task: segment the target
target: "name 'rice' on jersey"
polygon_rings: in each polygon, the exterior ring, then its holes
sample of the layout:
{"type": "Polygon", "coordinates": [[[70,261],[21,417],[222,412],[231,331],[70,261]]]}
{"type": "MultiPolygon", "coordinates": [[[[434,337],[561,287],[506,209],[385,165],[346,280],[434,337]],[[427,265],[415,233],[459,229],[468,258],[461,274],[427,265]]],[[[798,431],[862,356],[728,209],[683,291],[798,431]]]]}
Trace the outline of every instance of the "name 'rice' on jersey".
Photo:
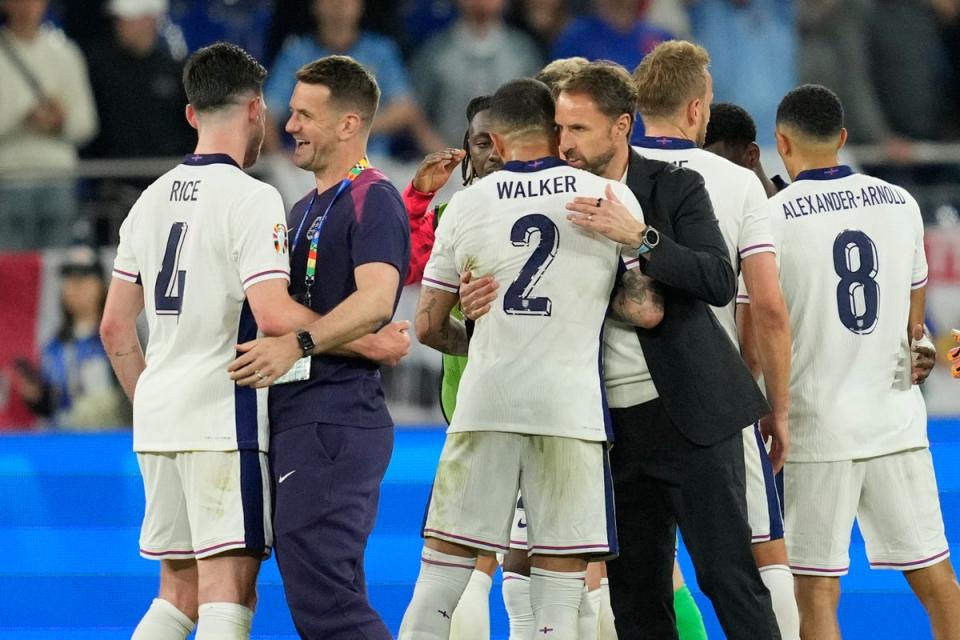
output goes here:
{"type": "MultiPolygon", "coordinates": [[[[602,197],[610,184],[621,201],[641,221],[642,208],[626,186],[566,165],[556,157],[526,162],[508,162],[504,167],[453,196],[438,226],[435,245],[422,284],[453,293],[458,292],[459,274],[469,270],[474,277],[492,275],[499,284],[498,295],[489,312],[477,321],[449,432],[494,431],[571,437],[594,441],[608,440],[600,370],[601,331],[620,263],[621,245],[570,223],[565,205],[577,196],[602,197]]],[[[639,261],[627,258],[622,264],[634,269],[639,261]]]]}
{"type": "MultiPolygon", "coordinates": [[[[767,197],[761,182],[754,173],[716,154],[701,149],[691,140],[667,137],[641,137],[634,149],[643,156],[694,170],[702,176],[729,253],[731,263],[739,274],[739,262],[751,255],[767,252],[776,253],[769,219],[767,197]]],[[[735,315],[736,300],[731,300],[724,308],[712,307],[716,317],[739,351],[735,315]]]]}
{"type": "Polygon", "coordinates": [[[791,460],[799,462],[861,459],[927,446],[925,406],[919,388],[912,384],[908,328],[911,291],[926,285],[927,273],[921,213],[915,200],[901,188],[869,176],[855,173],[847,166],[801,172],[792,184],[769,200],[771,223],[780,255],[781,280],[792,327],[794,354],[790,390],[791,460]]]}
{"type": "Polygon", "coordinates": [[[246,175],[228,155],[189,155],[184,162],[160,177],[144,191],[123,223],[113,277],[142,284],[149,338],[145,355],[147,367],[138,380],[134,401],[134,450],[138,452],[253,449],[268,450],[267,391],[238,387],[229,377],[225,368],[236,356],[235,345],[256,338],[257,327],[245,297],[247,287],[274,278],[290,279],[284,206],[275,188],[246,175]]]}

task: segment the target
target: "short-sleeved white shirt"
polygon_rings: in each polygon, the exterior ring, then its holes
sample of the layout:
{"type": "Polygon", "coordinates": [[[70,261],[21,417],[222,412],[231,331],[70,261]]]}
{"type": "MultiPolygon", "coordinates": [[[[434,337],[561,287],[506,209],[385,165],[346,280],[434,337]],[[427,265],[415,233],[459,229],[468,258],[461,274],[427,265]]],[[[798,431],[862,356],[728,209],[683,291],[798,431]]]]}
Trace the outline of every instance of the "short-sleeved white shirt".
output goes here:
{"type": "MultiPolygon", "coordinates": [[[[578,196],[603,197],[607,184],[638,219],[643,219],[639,203],[626,186],[566,165],[558,159],[547,158],[525,163],[513,162],[453,196],[438,226],[435,245],[423,278],[423,285],[456,293],[461,272],[470,271],[476,276],[492,275],[499,284],[498,297],[490,312],[478,320],[469,347],[469,361],[458,389],[457,408],[448,431],[494,431],[561,436],[600,441],[608,439],[600,366],[601,331],[620,263],[620,245],[570,223],[565,205],[578,196]]],[[[635,258],[622,262],[629,268],[638,265],[635,258]]]]}
{"type": "MultiPolygon", "coordinates": [[[[635,149],[643,156],[670,163],[696,171],[703,177],[722,234],[728,249],[731,262],[738,276],[740,261],[754,254],[776,251],[769,220],[766,194],[758,177],[752,172],[718,155],[699,148],[691,141],[667,137],[644,137],[635,149]]],[[[739,348],[735,317],[736,299],[722,307],[712,307],[719,322],[733,342],[739,348]]]]}
{"type": "Polygon", "coordinates": [[[911,384],[911,359],[908,330],[911,291],[926,285],[927,273],[921,213],[915,200],[904,189],[840,166],[800,173],[792,184],[769,200],[770,218],[780,257],[781,280],[793,335],[793,360],[790,391],[791,460],[800,462],[863,459],[927,445],[925,405],[918,387],[911,384]]]}
{"type": "Polygon", "coordinates": [[[189,155],[184,163],[167,172],[144,191],[121,226],[118,252],[112,276],[142,285],[149,333],[145,370],[138,381],[134,401],[134,449],[141,452],[251,449],[268,450],[267,391],[236,387],[225,368],[236,357],[235,344],[255,338],[258,330],[245,296],[245,290],[256,283],[275,278],[290,279],[284,206],[277,190],[247,175],[227,155],[189,155]]]}

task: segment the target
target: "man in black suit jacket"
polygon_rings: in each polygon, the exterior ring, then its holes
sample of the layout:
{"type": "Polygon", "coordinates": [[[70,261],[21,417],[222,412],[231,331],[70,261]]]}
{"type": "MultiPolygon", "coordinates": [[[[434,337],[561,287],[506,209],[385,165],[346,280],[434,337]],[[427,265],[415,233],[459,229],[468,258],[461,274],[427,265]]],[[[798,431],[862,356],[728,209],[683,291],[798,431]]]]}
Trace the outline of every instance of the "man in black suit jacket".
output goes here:
{"type": "Polygon", "coordinates": [[[595,62],[563,84],[557,99],[557,120],[561,136],[561,151],[570,163],[614,179],[624,178],[644,209],[645,225],[628,220],[615,202],[581,200],[573,206],[572,222],[601,233],[641,252],[641,270],[659,283],[664,300],[664,321],[654,330],[635,330],[611,324],[605,333],[606,382],[616,440],[611,452],[621,553],[619,559],[608,564],[613,608],[620,638],[676,638],[672,577],[676,528],[679,523],[697,572],[699,586],[711,599],[728,638],[750,640],[780,638],[769,595],[760,578],[750,548],[751,534],[746,515],[742,429],[771,411],[740,356],[708,307],[726,305],[736,293],[736,276],[702,179],[697,173],[639,156],[612,126],[626,113],[632,115],[631,80],[622,68],[595,62]]]}
{"type": "MultiPolygon", "coordinates": [[[[621,639],[676,639],[672,580],[677,524],[696,567],[699,586],[710,597],[727,637],[733,640],[780,640],[769,593],[761,580],[750,548],[751,536],[746,513],[742,428],[770,412],[746,365],[708,307],[726,305],[736,293],[736,276],[701,176],[695,172],[641,157],[628,146],[637,94],[632,78],[621,66],[597,62],[586,66],[560,86],[556,109],[561,154],[573,166],[628,184],[643,208],[646,224],[637,223],[615,200],[576,199],[571,205],[571,222],[604,235],[641,253],[641,270],[658,282],[664,299],[664,319],[655,330],[635,330],[612,326],[605,331],[605,379],[616,438],[611,454],[620,548],[620,557],[608,565],[617,632],[621,639]]],[[[472,320],[496,297],[488,277],[461,288],[461,305],[472,320]]]]}

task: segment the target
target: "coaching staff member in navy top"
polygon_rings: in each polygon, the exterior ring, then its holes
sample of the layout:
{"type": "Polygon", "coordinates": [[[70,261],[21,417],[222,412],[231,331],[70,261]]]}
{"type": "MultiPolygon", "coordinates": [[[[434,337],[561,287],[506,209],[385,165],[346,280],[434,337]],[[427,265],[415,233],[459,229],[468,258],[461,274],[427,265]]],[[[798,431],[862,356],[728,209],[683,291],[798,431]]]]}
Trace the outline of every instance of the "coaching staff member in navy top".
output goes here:
{"type": "Polygon", "coordinates": [[[368,164],[364,152],[380,94],[376,81],[360,64],[346,56],[327,56],[299,69],[286,130],[295,140],[294,162],[315,174],[318,187],[294,206],[288,218],[291,259],[291,294],[322,317],[297,332],[278,338],[266,338],[240,347],[247,352],[231,365],[232,377],[242,384],[261,386],[271,383],[303,356],[312,355],[308,379],[272,386],[269,399],[271,431],[270,459],[275,492],[274,532],[276,553],[293,619],[301,638],[332,640],[347,638],[389,639],[389,631],[368,602],[363,567],[364,550],[377,513],[379,488],[393,448],[393,423],[385,404],[378,365],[370,360],[339,354],[337,347],[376,330],[392,319],[410,260],[409,224],[400,195],[384,175],[368,164]]]}

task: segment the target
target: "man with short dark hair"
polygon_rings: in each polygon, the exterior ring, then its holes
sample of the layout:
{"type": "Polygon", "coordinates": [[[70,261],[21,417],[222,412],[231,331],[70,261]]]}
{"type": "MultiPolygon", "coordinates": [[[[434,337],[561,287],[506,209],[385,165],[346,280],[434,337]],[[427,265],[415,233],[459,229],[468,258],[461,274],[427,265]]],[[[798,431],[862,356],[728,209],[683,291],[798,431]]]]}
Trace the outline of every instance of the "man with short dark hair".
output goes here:
{"type": "Polygon", "coordinates": [[[267,333],[282,333],[288,320],[302,309],[286,293],[289,274],[283,206],[278,191],[242,172],[257,160],[264,134],[265,110],[261,92],[266,70],[241,48],[221,43],[198,50],[187,63],[183,75],[189,123],[199,131],[195,152],[145,190],[120,228],[120,245],[99,333],[123,389],[134,403],[134,446],[143,477],[147,503],[140,538],[140,555],[161,561],[159,593],[133,633],[133,640],[184,640],[199,617],[197,639],[247,639],[256,600],[255,583],[262,558],[269,555],[272,545],[270,490],[267,475],[266,391],[237,389],[225,372],[239,342],[254,338],[258,328],[267,333]],[[144,310],[151,335],[145,358],[137,336],[136,321],[144,310]]]}
{"type": "Polygon", "coordinates": [[[760,159],[760,148],[756,141],[757,133],[755,124],[749,113],[740,106],[730,103],[719,103],[712,105],[703,148],[755,173],[760,180],[768,197],[771,197],[788,185],[778,174],[771,178],[766,175],[760,159]]]}
{"type": "MultiPolygon", "coordinates": [[[[575,639],[587,558],[616,553],[614,514],[607,512],[609,481],[604,469],[606,432],[601,388],[595,368],[600,356],[597,340],[608,304],[617,318],[651,328],[661,321],[658,297],[635,269],[628,238],[618,232],[641,214],[624,186],[566,166],[557,156],[553,99],[546,85],[527,78],[506,83],[490,100],[491,137],[504,168],[453,196],[437,229],[436,245],[426,269],[415,323],[420,341],[448,354],[466,355],[468,339],[465,323],[451,316],[463,272],[494,278],[506,293],[476,325],[470,345],[470,365],[465,368],[425,522],[421,572],[399,636],[403,639],[445,638],[449,633],[449,616],[468,581],[478,555],[507,551],[518,487],[527,506],[528,541],[531,557],[531,600],[539,632],[559,640],[575,639]],[[600,205],[622,201],[617,216],[603,215],[603,233],[585,233],[568,221],[565,202],[579,194],[600,205]],[[622,258],[627,269],[623,288],[610,298],[622,258]],[[523,360],[536,366],[517,368],[517,345],[522,346],[523,360]]],[[[609,208],[597,206],[598,217],[609,208]]]]}
{"type": "Polygon", "coordinates": [[[821,85],[803,85],[787,93],[777,109],[777,149],[793,182],[769,201],[770,218],[779,251],[781,279],[793,331],[795,365],[790,383],[792,455],[784,471],[784,500],[788,556],[796,581],[802,637],[832,640],[841,638],[837,618],[841,576],[848,572],[850,535],[855,518],[859,523],[871,568],[900,570],[928,613],[935,639],[960,638],[960,588],[951,565],[928,440],[926,407],[911,370],[911,345],[922,337],[927,277],[923,222],[917,202],[903,189],[839,164],[838,153],[847,139],[842,105],[834,93],[821,85]]]}
{"type": "Polygon", "coordinates": [[[301,325],[298,331],[239,345],[244,354],[229,367],[239,384],[263,388],[294,367],[270,393],[271,462],[275,491],[274,527],[278,559],[291,612],[301,637],[331,640],[351,638],[389,639],[390,633],[368,600],[363,569],[365,545],[375,522],[380,487],[393,447],[393,422],[385,404],[377,362],[364,358],[348,358],[330,349],[383,327],[393,315],[409,263],[409,226],[399,193],[380,171],[369,166],[365,152],[380,93],[374,77],[352,58],[328,55],[299,69],[286,129],[295,139],[294,163],[315,174],[317,187],[295,205],[290,213],[292,293],[322,318],[301,325]]]}

